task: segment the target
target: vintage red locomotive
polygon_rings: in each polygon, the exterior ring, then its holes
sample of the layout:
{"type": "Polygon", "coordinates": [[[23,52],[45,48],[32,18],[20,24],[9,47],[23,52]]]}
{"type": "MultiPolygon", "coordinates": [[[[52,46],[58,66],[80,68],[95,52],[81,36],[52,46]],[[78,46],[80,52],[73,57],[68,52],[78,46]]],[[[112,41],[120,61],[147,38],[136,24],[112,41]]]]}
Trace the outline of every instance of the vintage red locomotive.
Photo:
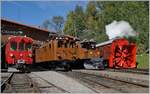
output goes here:
{"type": "Polygon", "coordinates": [[[136,63],[136,44],[132,42],[130,43],[127,39],[123,38],[115,38],[117,39],[113,39],[102,43],[96,45],[96,47],[99,51],[100,52],[100,56],[103,60],[103,61],[106,65],[107,67],[112,68],[136,68],[137,64],[136,63]]]}
{"type": "Polygon", "coordinates": [[[2,68],[6,69],[9,67],[7,66],[15,65],[17,69],[23,71],[27,69],[28,69],[29,65],[31,65],[33,61],[32,56],[32,45],[33,41],[32,38],[31,38],[24,36],[10,36],[8,39],[7,43],[5,45],[2,49],[3,52],[2,53],[3,59],[2,60],[3,64],[2,62],[2,68]]]}

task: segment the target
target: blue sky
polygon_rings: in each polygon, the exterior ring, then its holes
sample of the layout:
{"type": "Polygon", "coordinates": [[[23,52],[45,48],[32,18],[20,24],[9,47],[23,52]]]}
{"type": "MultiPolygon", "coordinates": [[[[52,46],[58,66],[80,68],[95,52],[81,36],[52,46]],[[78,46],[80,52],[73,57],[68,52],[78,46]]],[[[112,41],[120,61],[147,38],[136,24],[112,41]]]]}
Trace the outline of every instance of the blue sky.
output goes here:
{"type": "Polygon", "coordinates": [[[74,10],[74,9],[77,4],[81,6],[85,9],[86,5],[87,5],[88,1],[69,1],[65,0],[67,1],[3,1],[1,4],[1,16],[8,19],[23,23],[24,24],[30,25],[37,26],[41,25],[43,21],[47,19],[51,19],[54,16],[63,16],[66,20],[66,17],[69,11],[74,10]]]}

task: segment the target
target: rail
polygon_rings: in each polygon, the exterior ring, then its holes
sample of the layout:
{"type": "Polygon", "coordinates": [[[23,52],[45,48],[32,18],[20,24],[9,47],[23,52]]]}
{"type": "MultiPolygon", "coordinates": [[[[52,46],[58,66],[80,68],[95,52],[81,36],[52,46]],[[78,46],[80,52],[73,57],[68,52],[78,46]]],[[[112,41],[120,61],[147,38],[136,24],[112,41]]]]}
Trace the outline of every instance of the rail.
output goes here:
{"type": "Polygon", "coordinates": [[[125,72],[130,73],[141,74],[148,75],[149,73],[149,69],[107,69],[108,71],[119,72],[125,72]]]}
{"type": "Polygon", "coordinates": [[[112,89],[117,92],[122,93],[120,92],[124,93],[133,92],[131,93],[135,92],[134,93],[137,92],[142,92],[142,90],[144,90],[143,92],[148,92],[148,88],[149,86],[141,84],[130,82],[121,80],[116,78],[116,79],[110,77],[97,75],[85,73],[73,71],[74,72],[66,73],[59,72],[67,76],[69,76],[76,79],[80,81],[80,80],[86,83],[88,83],[92,86],[89,88],[93,87],[91,88],[94,89],[97,87],[94,86],[100,86],[98,87],[97,88],[97,89],[93,91],[97,91],[98,88],[100,88],[103,86],[104,87],[110,91],[109,93],[111,93],[111,91],[112,89]],[[134,91],[134,89],[132,90],[131,88],[140,88],[136,91],[134,91]]]}
{"type": "Polygon", "coordinates": [[[11,73],[6,80],[4,80],[1,84],[1,92],[3,92],[3,90],[4,90],[7,83],[10,83],[11,78],[13,77],[14,73],[11,73]]]}

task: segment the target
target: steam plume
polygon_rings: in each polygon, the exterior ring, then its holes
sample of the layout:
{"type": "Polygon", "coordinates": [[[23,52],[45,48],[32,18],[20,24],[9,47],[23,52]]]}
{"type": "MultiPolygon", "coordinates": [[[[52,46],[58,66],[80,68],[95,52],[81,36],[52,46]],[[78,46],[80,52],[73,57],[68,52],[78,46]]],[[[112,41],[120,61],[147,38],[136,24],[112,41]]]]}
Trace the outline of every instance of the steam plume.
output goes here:
{"type": "Polygon", "coordinates": [[[120,22],[114,21],[112,23],[105,26],[106,30],[106,34],[109,36],[109,40],[110,39],[118,37],[123,37],[136,36],[136,33],[133,29],[128,22],[124,21],[118,21],[120,22]]]}

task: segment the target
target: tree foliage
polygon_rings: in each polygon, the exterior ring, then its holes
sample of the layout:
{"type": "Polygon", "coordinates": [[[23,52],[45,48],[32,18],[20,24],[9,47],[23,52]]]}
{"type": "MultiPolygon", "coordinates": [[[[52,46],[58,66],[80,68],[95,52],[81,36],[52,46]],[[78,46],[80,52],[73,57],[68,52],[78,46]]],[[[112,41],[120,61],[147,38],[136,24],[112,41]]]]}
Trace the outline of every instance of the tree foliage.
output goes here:
{"type": "MultiPolygon", "coordinates": [[[[136,37],[136,42],[138,46],[138,53],[140,53],[144,52],[144,50],[148,49],[148,45],[149,39],[148,41],[149,35],[149,28],[148,30],[149,24],[149,20],[148,22],[149,17],[149,13],[148,4],[150,2],[145,1],[141,2],[137,1],[124,1],[120,2],[114,1],[116,2],[96,2],[97,6],[102,10],[101,13],[102,14],[98,16],[103,19],[100,20],[103,21],[105,25],[112,22],[114,20],[121,21],[119,20],[124,20],[130,23],[133,28],[138,34],[139,36],[136,37]],[[141,50],[142,46],[141,48],[142,44],[144,48],[142,49],[141,50]]],[[[105,27],[103,26],[102,26],[103,28],[105,27]]]]}
{"type": "Polygon", "coordinates": [[[80,37],[80,35],[85,28],[85,17],[84,19],[85,16],[83,10],[81,6],[77,5],[75,9],[75,10],[70,12],[67,17],[67,21],[65,23],[64,28],[64,32],[71,35],[75,36],[80,37]]]}
{"type": "Polygon", "coordinates": [[[52,19],[51,24],[54,28],[59,34],[63,34],[62,30],[63,26],[64,20],[62,16],[54,16],[52,19]]]}
{"type": "Polygon", "coordinates": [[[61,29],[63,29],[64,19],[62,16],[54,16],[53,18],[48,20],[48,19],[44,21],[42,25],[41,26],[42,28],[50,30],[53,29],[59,34],[63,34],[63,30],[61,29]]]}
{"type": "Polygon", "coordinates": [[[90,39],[92,38],[96,40],[98,42],[96,43],[102,42],[108,40],[108,36],[106,34],[105,26],[115,20],[118,21],[123,20],[129,22],[129,23],[138,34],[139,35],[132,39],[136,40],[136,42],[138,46],[138,53],[142,53],[143,52],[149,48],[149,6],[149,2],[147,1],[104,1],[90,1],[87,5],[87,6],[84,12],[82,8],[82,7],[77,5],[75,9],[75,10],[72,11],[68,13],[67,19],[64,26],[64,32],[71,35],[80,37],[82,39],[90,39]]]}

